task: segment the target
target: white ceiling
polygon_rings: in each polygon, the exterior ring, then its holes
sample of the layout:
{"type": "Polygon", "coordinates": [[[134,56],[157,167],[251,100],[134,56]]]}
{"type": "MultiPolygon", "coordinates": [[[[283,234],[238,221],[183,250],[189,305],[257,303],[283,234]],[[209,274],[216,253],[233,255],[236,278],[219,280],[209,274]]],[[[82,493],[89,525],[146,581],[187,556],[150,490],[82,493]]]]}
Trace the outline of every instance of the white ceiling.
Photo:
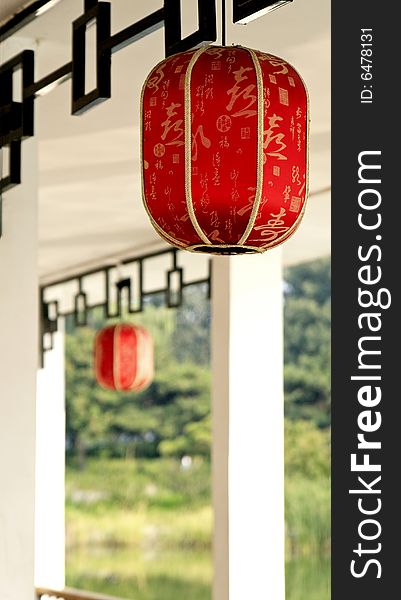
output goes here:
{"type": "Polygon", "coordinates": [[[9,16],[14,14],[20,9],[24,6],[29,3],[27,0],[23,1],[19,0],[1,0],[0,7],[0,23],[8,18],[9,16]]]}
{"type": "MultiPolygon", "coordinates": [[[[79,117],[71,116],[69,81],[36,101],[36,134],[39,144],[39,259],[41,276],[47,278],[85,263],[89,263],[116,253],[125,254],[163,244],[150,226],[141,202],[139,160],[139,99],[141,85],[148,72],[163,56],[163,30],[161,29],[112,56],[112,99],[79,117]]],[[[294,2],[245,26],[228,26],[227,43],[238,43],[283,56],[299,70],[308,86],[311,100],[311,197],[302,226],[285,246],[284,257],[287,264],[330,253],[330,193],[326,191],[330,185],[330,0],[294,0],[294,2]]],[[[20,34],[36,44],[36,78],[42,77],[71,59],[71,22],[82,13],[83,0],[62,0],[59,4],[25,28],[20,34]]],[[[112,33],[116,32],[161,6],[163,0],[147,0],[146,4],[129,0],[112,0],[112,33]]],[[[2,0],[0,16],[4,13],[4,3],[11,8],[20,2],[2,0]]]]}

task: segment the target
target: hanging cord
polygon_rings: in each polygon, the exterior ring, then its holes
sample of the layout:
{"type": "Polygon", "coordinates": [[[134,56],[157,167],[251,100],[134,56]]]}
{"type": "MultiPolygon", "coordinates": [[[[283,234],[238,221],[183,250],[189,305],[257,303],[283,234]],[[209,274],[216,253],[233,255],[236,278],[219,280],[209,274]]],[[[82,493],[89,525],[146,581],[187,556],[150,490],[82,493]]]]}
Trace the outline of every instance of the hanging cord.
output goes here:
{"type": "Polygon", "coordinates": [[[122,323],[124,318],[126,312],[126,308],[124,300],[126,300],[126,295],[124,286],[121,286],[121,282],[124,281],[121,267],[123,266],[120,260],[115,264],[116,274],[116,283],[118,296],[117,300],[118,304],[117,309],[119,314],[119,318],[122,323]]]}
{"type": "MultiPolygon", "coordinates": [[[[2,202],[2,192],[0,189],[0,239],[2,236],[2,207],[3,209],[2,202]]],[[[0,182],[3,178],[3,148],[0,148],[0,182]]]]}
{"type": "Polygon", "coordinates": [[[222,45],[226,47],[226,0],[222,0],[222,11],[221,15],[222,21],[222,45]]]}

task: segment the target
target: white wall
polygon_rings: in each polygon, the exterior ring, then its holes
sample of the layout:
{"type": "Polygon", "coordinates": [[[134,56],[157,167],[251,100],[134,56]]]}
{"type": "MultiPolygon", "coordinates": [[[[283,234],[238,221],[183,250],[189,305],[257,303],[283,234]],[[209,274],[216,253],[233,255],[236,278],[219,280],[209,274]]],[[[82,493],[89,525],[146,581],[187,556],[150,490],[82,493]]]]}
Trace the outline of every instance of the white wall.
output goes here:
{"type": "Polygon", "coordinates": [[[213,492],[215,517],[214,546],[215,570],[213,600],[285,600],[284,561],[284,414],[283,391],[283,302],[281,249],[274,249],[263,255],[231,257],[217,257],[213,259],[212,311],[213,492]]]}
{"type": "Polygon", "coordinates": [[[35,399],[38,335],[37,221],[37,163],[36,140],[30,139],[23,143],[22,165],[23,183],[8,192],[3,199],[3,236],[0,240],[0,597],[4,600],[26,600],[34,597],[34,540],[35,460],[35,399]]]}
{"type": "MultiPolygon", "coordinates": [[[[32,138],[22,142],[22,183],[6,193],[3,198],[3,236],[0,240],[0,597],[4,600],[25,600],[34,598],[34,522],[35,476],[36,383],[38,336],[38,301],[37,180],[37,142],[32,138]]],[[[30,40],[15,38],[0,45],[0,62],[4,62],[25,48],[34,48],[30,40]]]]}
{"type": "Polygon", "coordinates": [[[54,349],[45,353],[44,368],[38,371],[37,384],[37,429],[36,452],[36,495],[35,518],[35,586],[61,590],[65,584],[65,537],[64,516],[65,494],[65,401],[64,340],[63,330],[54,335],[54,349]]]}

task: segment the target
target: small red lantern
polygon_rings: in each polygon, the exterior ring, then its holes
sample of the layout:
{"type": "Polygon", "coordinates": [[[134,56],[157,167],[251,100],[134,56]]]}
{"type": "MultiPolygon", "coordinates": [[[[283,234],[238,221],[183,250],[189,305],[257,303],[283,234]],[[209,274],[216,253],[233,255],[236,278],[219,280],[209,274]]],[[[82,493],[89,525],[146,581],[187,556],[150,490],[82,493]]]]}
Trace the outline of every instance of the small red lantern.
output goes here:
{"type": "Polygon", "coordinates": [[[142,391],[151,383],[153,376],[153,342],[149,333],[142,327],[124,323],[107,327],[98,332],[95,339],[94,354],[95,375],[98,382],[102,387],[113,390],[136,391],[142,391]]]}
{"type": "Polygon", "coordinates": [[[292,66],[278,57],[241,47],[206,46],[200,49],[176,54],[159,63],[148,76],[142,91],[142,145],[143,163],[142,176],[144,204],[153,226],[163,239],[177,247],[193,251],[226,254],[262,252],[285,241],[297,229],[303,213],[308,190],[308,95],[302,79],[292,66]]]}

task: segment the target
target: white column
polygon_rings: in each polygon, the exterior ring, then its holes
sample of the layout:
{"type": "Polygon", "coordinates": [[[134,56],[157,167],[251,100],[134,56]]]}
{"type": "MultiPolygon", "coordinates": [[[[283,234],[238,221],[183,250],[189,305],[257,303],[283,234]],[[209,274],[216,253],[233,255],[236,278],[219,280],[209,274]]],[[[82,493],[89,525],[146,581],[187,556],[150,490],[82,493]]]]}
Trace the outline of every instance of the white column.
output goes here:
{"type": "Polygon", "coordinates": [[[25,600],[34,598],[34,511],[35,489],[35,401],[38,337],[38,283],[37,260],[37,151],[35,139],[31,138],[22,143],[22,183],[5,194],[3,200],[3,236],[0,240],[0,487],[0,597],[4,600],[25,600]]]}
{"type": "Polygon", "coordinates": [[[213,259],[212,309],[213,431],[213,497],[215,515],[214,558],[215,575],[213,593],[213,600],[285,600],[284,563],[284,494],[283,317],[281,249],[275,249],[263,255],[231,257],[217,257],[213,259]]]}
{"type": "Polygon", "coordinates": [[[37,384],[37,428],[36,451],[36,498],[35,521],[35,587],[45,587],[53,589],[63,589],[65,584],[65,520],[64,515],[65,493],[65,382],[64,359],[64,333],[60,331],[54,335],[54,349],[45,353],[44,368],[38,371],[37,384]]]}

